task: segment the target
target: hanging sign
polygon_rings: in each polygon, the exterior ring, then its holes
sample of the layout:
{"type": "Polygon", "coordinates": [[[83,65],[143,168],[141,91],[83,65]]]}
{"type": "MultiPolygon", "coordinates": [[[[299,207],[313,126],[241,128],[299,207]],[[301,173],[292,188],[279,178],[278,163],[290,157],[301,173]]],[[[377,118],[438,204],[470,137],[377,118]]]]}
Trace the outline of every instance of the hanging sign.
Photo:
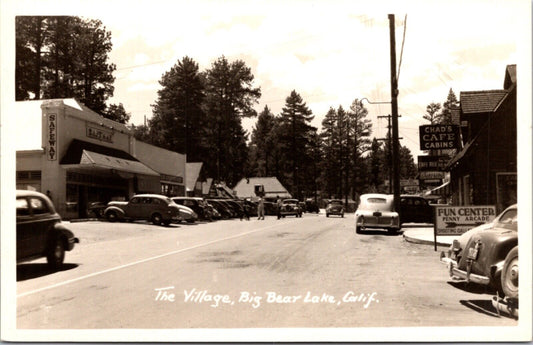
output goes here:
{"type": "Polygon", "coordinates": [[[459,149],[459,139],[460,137],[459,132],[460,128],[456,125],[424,125],[419,127],[420,150],[432,150],[455,149],[459,149]]]}

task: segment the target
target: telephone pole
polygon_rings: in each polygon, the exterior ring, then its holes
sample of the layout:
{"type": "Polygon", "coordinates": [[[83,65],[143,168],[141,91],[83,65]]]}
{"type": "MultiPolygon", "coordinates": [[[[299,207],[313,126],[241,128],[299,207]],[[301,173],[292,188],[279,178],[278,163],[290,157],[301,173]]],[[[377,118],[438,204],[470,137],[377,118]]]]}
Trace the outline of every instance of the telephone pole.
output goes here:
{"type": "Polygon", "coordinates": [[[400,189],[399,166],[399,141],[398,118],[398,106],[397,102],[398,90],[398,85],[396,69],[395,33],[395,19],[394,14],[388,14],[390,33],[391,79],[391,96],[392,130],[392,136],[393,144],[392,148],[393,162],[393,183],[394,203],[395,209],[398,213],[400,209],[400,189]]]}
{"type": "MultiPolygon", "coordinates": [[[[381,141],[388,141],[388,151],[387,156],[388,168],[389,174],[388,172],[389,182],[389,194],[392,194],[393,180],[393,173],[392,169],[393,165],[392,156],[392,141],[391,128],[392,130],[391,121],[391,115],[389,114],[390,115],[376,116],[379,118],[387,118],[388,122],[388,126],[387,127],[388,131],[388,135],[387,138],[379,138],[376,140],[381,141]]],[[[399,118],[402,115],[398,115],[399,118]]],[[[404,138],[398,138],[400,140],[404,138]]]]}

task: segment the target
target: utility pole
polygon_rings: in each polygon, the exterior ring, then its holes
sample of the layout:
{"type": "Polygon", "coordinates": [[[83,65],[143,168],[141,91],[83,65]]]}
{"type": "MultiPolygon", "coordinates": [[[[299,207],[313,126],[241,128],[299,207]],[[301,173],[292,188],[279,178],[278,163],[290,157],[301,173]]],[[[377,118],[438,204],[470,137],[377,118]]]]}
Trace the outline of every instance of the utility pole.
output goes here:
{"type": "MultiPolygon", "coordinates": [[[[391,128],[392,130],[391,121],[391,115],[389,114],[390,115],[380,116],[376,116],[379,118],[387,118],[388,122],[388,126],[387,127],[388,131],[388,135],[387,138],[379,138],[376,140],[381,141],[388,141],[388,152],[387,156],[388,166],[389,174],[388,172],[389,182],[389,194],[392,194],[393,178],[393,173],[392,169],[393,165],[392,156],[392,141],[391,128]]],[[[402,115],[398,115],[399,118],[402,115]]],[[[400,140],[404,138],[398,138],[400,140]]]]}
{"type": "Polygon", "coordinates": [[[395,33],[395,19],[394,14],[388,14],[390,33],[391,79],[391,101],[392,123],[392,132],[393,148],[392,152],[393,156],[393,180],[394,204],[396,212],[399,212],[400,208],[400,190],[399,167],[399,145],[398,114],[398,106],[397,102],[398,90],[398,85],[396,69],[395,33]]]}

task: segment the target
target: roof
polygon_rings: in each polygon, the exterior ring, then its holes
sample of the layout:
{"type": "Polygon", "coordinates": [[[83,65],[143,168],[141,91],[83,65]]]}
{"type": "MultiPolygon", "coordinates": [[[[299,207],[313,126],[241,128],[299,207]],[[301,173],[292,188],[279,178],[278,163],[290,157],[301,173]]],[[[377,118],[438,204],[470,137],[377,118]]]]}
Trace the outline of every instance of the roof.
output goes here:
{"type": "Polygon", "coordinates": [[[461,109],[463,114],[468,114],[489,113],[494,112],[497,107],[508,92],[507,90],[485,90],[481,91],[462,91],[460,94],[460,101],[461,109]]]}
{"type": "Polygon", "coordinates": [[[130,131],[125,125],[105,118],[87,107],[73,98],[67,99],[47,99],[41,100],[19,101],[15,102],[15,110],[16,118],[15,123],[14,144],[16,151],[29,150],[37,150],[42,148],[42,107],[55,107],[66,106],[72,111],[68,114],[75,113],[83,113],[83,119],[101,124],[125,132],[130,131]]]}
{"type": "Polygon", "coordinates": [[[285,187],[282,185],[276,177],[251,177],[249,178],[244,178],[239,181],[233,189],[236,193],[237,197],[242,198],[251,197],[255,197],[255,193],[254,186],[263,184],[266,197],[267,196],[277,196],[287,198],[291,198],[292,197],[285,187]]]}
{"type": "Polygon", "coordinates": [[[506,73],[504,81],[504,89],[508,89],[513,85],[517,83],[516,70],[516,66],[515,64],[513,65],[508,65],[506,69],[506,73]]]}
{"type": "Polygon", "coordinates": [[[195,188],[196,183],[198,180],[203,164],[203,162],[189,162],[191,163],[186,163],[186,186],[187,190],[193,191],[195,188]]]}

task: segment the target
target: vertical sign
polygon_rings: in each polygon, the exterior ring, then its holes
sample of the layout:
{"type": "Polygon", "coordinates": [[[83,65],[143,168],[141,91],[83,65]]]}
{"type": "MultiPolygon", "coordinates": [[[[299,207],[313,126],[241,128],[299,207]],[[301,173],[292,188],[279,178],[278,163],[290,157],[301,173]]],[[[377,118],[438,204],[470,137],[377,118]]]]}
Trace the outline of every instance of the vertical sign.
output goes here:
{"type": "Polygon", "coordinates": [[[57,114],[48,114],[47,132],[48,136],[48,149],[47,156],[48,160],[53,161],[57,160],[57,114]]]}

